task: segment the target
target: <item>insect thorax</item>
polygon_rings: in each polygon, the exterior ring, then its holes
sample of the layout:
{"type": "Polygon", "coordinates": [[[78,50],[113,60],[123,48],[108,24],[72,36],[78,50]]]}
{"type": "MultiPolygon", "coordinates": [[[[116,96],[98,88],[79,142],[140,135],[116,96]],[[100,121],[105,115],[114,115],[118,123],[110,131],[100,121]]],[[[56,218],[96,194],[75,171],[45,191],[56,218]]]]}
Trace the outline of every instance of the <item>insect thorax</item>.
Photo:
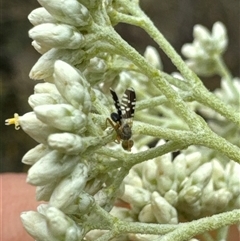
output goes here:
{"type": "Polygon", "coordinates": [[[121,139],[124,140],[129,140],[132,136],[132,132],[131,128],[129,124],[125,123],[124,125],[123,123],[121,127],[120,125],[119,131],[118,133],[121,139]]]}

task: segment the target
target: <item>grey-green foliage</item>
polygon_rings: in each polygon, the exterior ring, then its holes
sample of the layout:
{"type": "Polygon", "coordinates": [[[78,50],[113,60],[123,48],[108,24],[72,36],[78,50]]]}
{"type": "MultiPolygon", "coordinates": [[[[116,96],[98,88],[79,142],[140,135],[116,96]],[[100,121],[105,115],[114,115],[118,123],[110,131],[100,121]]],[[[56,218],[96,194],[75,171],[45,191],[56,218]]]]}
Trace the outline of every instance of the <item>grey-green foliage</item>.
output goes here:
{"type": "Polygon", "coordinates": [[[48,202],[39,206],[37,211],[26,212],[21,215],[22,221],[29,234],[39,241],[110,240],[189,240],[196,235],[215,229],[219,229],[219,238],[226,239],[226,227],[239,221],[240,190],[239,105],[240,83],[239,78],[233,78],[224,63],[222,56],[227,46],[228,41],[224,24],[216,22],[211,33],[201,25],[194,26],[194,43],[183,45],[182,53],[188,59],[184,62],[140,8],[137,1],[114,1],[38,0],[42,7],[32,11],[28,18],[34,26],[29,32],[34,48],[42,55],[29,73],[32,79],[44,79],[43,83],[36,84],[33,95],[29,96],[29,104],[34,110],[22,116],[15,114],[13,119],[7,120],[6,124],[15,124],[17,129],[21,125],[23,130],[39,143],[23,157],[23,162],[32,166],[29,171],[27,181],[37,187],[36,198],[48,202]],[[110,127],[106,128],[106,120],[114,110],[112,101],[109,95],[110,86],[120,95],[129,87],[133,87],[138,95],[132,130],[134,145],[131,152],[126,152],[116,142],[116,132],[110,127]],[[148,45],[143,57],[114,31],[114,25],[122,22],[137,26],[144,29],[167,55],[180,72],[169,74],[164,71],[158,52],[152,47],[148,45]],[[221,79],[221,87],[212,93],[207,90],[195,73],[201,76],[219,75],[221,79]],[[149,143],[158,142],[153,148],[149,148],[149,143]],[[172,156],[178,150],[178,156],[172,156]]]}

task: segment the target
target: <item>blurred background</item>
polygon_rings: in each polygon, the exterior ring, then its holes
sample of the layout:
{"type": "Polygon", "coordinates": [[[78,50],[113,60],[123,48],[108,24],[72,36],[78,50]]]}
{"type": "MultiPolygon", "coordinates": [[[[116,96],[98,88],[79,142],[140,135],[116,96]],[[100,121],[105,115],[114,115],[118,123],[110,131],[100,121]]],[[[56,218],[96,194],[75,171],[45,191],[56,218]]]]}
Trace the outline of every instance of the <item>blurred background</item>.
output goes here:
{"type": "MultiPolygon", "coordinates": [[[[30,149],[38,144],[21,130],[16,131],[13,126],[4,126],[4,120],[13,116],[14,113],[21,115],[32,110],[28,104],[28,98],[33,92],[33,87],[37,82],[29,79],[28,75],[30,70],[40,56],[31,45],[31,39],[28,38],[28,30],[32,27],[27,18],[28,14],[39,5],[37,1],[29,0],[22,1],[12,0],[10,1],[2,0],[1,23],[1,35],[0,39],[1,47],[0,60],[1,82],[1,130],[1,142],[0,149],[1,157],[0,172],[26,172],[28,168],[21,163],[22,156],[30,149]]],[[[180,54],[182,44],[192,42],[193,38],[192,36],[193,26],[197,24],[205,25],[209,30],[216,21],[221,21],[227,28],[229,40],[229,46],[224,56],[224,60],[234,76],[239,76],[239,16],[240,4],[239,0],[193,0],[141,0],[140,5],[167,39],[180,54]]],[[[164,71],[170,73],[176,70],[170,61],[144,31],[138,28],[124,24],[115,27],[124,39],[125,39],[142,54],[148,44],[154,46],[159,50],[163,63],[164,71]]],[[[211,90],[219,86],[220,79],[217,75],[210,78],[202,78],[206,86],[211,90]]]]}

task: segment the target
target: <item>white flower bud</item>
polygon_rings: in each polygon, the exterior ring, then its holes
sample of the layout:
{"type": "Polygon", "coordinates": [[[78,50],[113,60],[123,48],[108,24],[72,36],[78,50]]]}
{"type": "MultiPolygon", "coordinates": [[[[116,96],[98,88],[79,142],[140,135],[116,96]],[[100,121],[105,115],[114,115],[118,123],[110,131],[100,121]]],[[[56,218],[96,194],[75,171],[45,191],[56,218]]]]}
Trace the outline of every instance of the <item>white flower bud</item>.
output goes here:
{"type": "Polygon", "coordinates": [[[73,225],[73,221],[71,219],[64,215],[64,213],[54,207],[49,207],[46,212],[46,217],[48,222],[48,226],[50,231],[54,236],[59,238],[64,237],[67,229],[72,225],[73,225]]]}
{"type": "Polygon", "coordinates": [[[78,205],[79,211],[81,214],[82,215],[86,213],[90,212],[91,208],[92,210],[94,203],[95,205],[95,201],[93,197],[94,196],[92,196],[85,192],[81,192],[79,196],[78,205]]]}
{"type": "Polygon", "coordinates": [[[125,190],[123,196],[120,198],[123,200],[128,203],[129,203],[134,206],[141,207],[142,207],[148,203],[149,202],[151,193],[147,190],[139,187],[135,187],[130,185],[125,185],[125,190]]]}
{"type": "Polygon", "coordinates": [[[76,241],[83,240],[84,234],[84,229],[82,229],[78,226],[74,225],[67,229],[65,236],[65,240],[63,241],[76,241]]]}
{"type": "Polygon", "coordinates": [[[135,171],[133,167],[132,170],[131,168],[128,174],[124,179],[124,183],[127,184],[137,187],[143,187],[143,185],[142,178],[138,176],[138,175],[135,171]]]}
{"type": "Polygon", "coordinates": [[[179,201],[180,201],[184,203],[189,206],[190,205],[192,206],[194,204],[198,201],[201,196],[202,193],[201,188],[198,187],[193,185],[194,186],[190,186],[185,188],[180,191],[179,196],[179,201]]]}
{"type": "Polygon", "coordinates": [[[110,206],[106,207],[109,198],[107,192],[106,194],[105,190],[102,189],[98,191],[94,196],[94,197],[96,204],[97,204],[102,207],[104,207],[105,210],[110,211],[112,207],[112,204],[110,208],[108,207],[110,206]]]}
{"type": "Polygon", "coordinates": [[[197,151],[194,152],[186,155],[185,154],[186,170],[186,175],[188,176],[201,165],[202,157],[202,153],[197,151]]]}
{"type": "Polygon", "coordinates": [[[157,169],[157,165],[155,159],[151,160],[149,160],[145,162],[143,162],[142,170],[141,175],[142,173],[142,180],[144,187],[150,191],[155,190],[156,190],[156,185],[155,185],[157,177],[156,173],[157,169]]]}
{"type": "Polygon", "coordinates": [[[84,145],[82,137],[79,136],[71,133],[58,133],[56,134],[50,135],[48,139],[48,143],[50,147],[57,150],[62,153],[67,153],[65,154],[72,155],[77,154],[83,151],[88,147],[84,145]]]}
{"type": "Polygon", "coordinates": [[[50,0],[52,1],[46,0],[38,0],[39,3],[53,16],[58,20],[65,23],[76,26],[84,26],[88,24],[90,19],[90,16],[87,8],[85,7],[76,0],[50,0]]]}
{"type": "Polygon", "coordinates": [[[208,29],[200,25],[196,25],[194,28],[194,40],[192,44],[187,44],[183,46],[182,51],[183,55],[189,58],[186,62],[188,66],[192,69],[198,74],[205,76],[214,75],[212,74],[218,73],[217,66],[215,58],[217,55],[221,55],[226,48],[228,40],[227,39],[226,32],[225,28],[223,24],[219,22],[214,24],[212,31],[212,35],[208,30],[208,29]]]}
{"type": "Polygon", "coordinates": [[[240,194],[240,164],[237,163],[231,160],[226,166],[225,177],[225,179],[227,183],[227,189],[235,196],[239,196],[240,194]]]}
{"type": "Polygon", "coordinates": [[[211,37],[209,30],[205,27],[201,25],[198,24],[194,26],[193,34],[195,39],[196,39],[200,42],[202,43],[206,43],[210,41],[211,37]]]}
{"type": "Polygon", "coordinates": [[[48,147],[42,144],[40,144],[38,145],[32,149],[27,152],[23,157],[22,160],[22,162],[28,165],[33,165],[35,163],[41,158],[50,152],[51,151],[47,148],[48,147]]]}
{"type": "Polygon", "coordinates": [[[74,203],[78,197],[80,192],[82,191],[86,184],[88,177],[88,168],[83,163],[79,163],[72,172],[72,173],[65,177],[59,184],[55,189],[49,201],[50,205],[54,206],[58,208],[64,212],[66,212],[70,206],[74,203]]]}
{"type": "Polygon", "coordinates": [[[55,85],[55,84],[44,82],[46,83],[39,83],[34,86],[34,94],[48,94],[46,93],[53,95],[57,95],[61,96],[60,95],[55,85]]]}
{"type": "Polygon", "coordinates": [[[29,169],[28,173],[27,182],[32,184],[33,185],[37,185],[39,186],[48,184],[48,183],[53,181],[57,178],[62,177],[68,174],[73,170],[80,158],[79,156],[68,156],[58,152],[54,150],[42,158],[29,169]]]}
{"type": "Polygon", "coordinates": [[[33,42],[31,43],[35,50],[41,54],[42,55],[51,49],[51,47],[46,46],[42,44],[40,45],[38,42],[34,40],[35,41],[31,41],[33,42]]]}
{"type": "Polygon", "coordinates": [[[34,112],[29,112],[24,115],[19,117],[19,121],[20,125],[25,132],[31,137],[35,140],[40,143],[47,144],[47,139],[50,134],[57,132],[57,131],[58,130],[53,127],[47,125],[40,121],[36,116],[34,112]]]}
{"type": "Polygon", "coordinates": [[[84,51],[80,49],[76,50],[60,49],[53,48],[40,57],[39,59],[32,68],[30,72],[29,77],[32,79],[45,79],[51,77],[53,74],[53,70],[55,61],[60,59],[70,64],[75,65],[81,63],[84,57],[84,51]]]}
{"type": "Polygon", "coordinates": [[[240,194],[239,197],[238,195],[232,203],[231,201],[231,206],[229,206],[234,208],[232,209],[240,209],[240,194]]]}
{"type": "Polygon", "coordinates": [[[40,204],[37,208],[38,213],[43,214],[41,215],[45,216],[47,211],[49,207],[50,206],[46,203],[42,203],[44,204],[40,204]]]}
{"type": "Polygon", "coordinates": [[[176,205],[178,201],[178,194],[177,192],[173,190],[168,190],[170,191],[166,192],[164,196],[165,200],[169,202],[172,206],[176,206],[176,205]]]}
{"type": "Polygon", "coordinates": [[[81,110],[86,114],[90,111],[91,107],[91,100],[89,92],[89,85],[86,80],[83,74],[79,71],[78,71],[70,65],[60,60],[55,62],[54,69],[54,77],[56,86],[63,97],[71,104],[76,108],[81,110]]]}
{"type": "Polygon", "coordinates": [[[31,107],[34,108],[37,106],[42,105],[51,104],[55,104],[64,103],[62,97],[60,95],[56,95],[45,93],[41,93],[43,94],[34,94],[30,96],[29,97],[28,102],[31,107]]]}
{"type": "Polygon", "coordinates": [[[37,240],[54,241],[59,241],[59,239],[52,236],[48,229],[47,224],[47,222],[44,216],[43,215],[33,211],[29,211],[27,212],[23,212],[21,215],[21,220],[25,228],[29,234],[37,240]]]}
{"type": "Polygon", "coordinates": [[[158,223],[165,224],[174,224],[178,223],[178,218],[176,209],[172,206],[161,196],[156,192],[153,192],[151,198],[152,211],[158,223]]]}
{"type": "Polygon", "coordinates": [[[163,195],[169,190],[170,190],[174,180],[174,169],[173,164],[171,158],[171,154],[167,154],[165,155],[154,159],[157,165],[156,176],[157,186],[157,190],[163,195]]]}
{"type": "Polygon", "coordinates": [[[228,191],[225,189],[219,189],[219,190],[208,193],[202,201],[203,210],[206,212],[207,210],[209,213],[210,214],[214,214],[214,213],[223,211],[225,209],[229,202],[232,198],[232,194],[228,191]]]}
{"type": "Polygon", "coordinates": [[[48,202],[49,201],[53,191],[59,182],[60,182],[61,178],[59,178],[55,179],[50,183],[43,186],[37,186],[36,189],[36,200],[39,201],[44,201],[48,202]]]}
{"type": "Polygon", "coordinates": [[[159,235],[143,234],[128,234],[128,238],[129,237],[131,241],[148,241],[157,240],[158,237],[159,239],[159,235]]]}
{"type": "Polygon", "coordinates": [[[218,160],[214,158],[212,161],[213,167],[212,179],[214,183],[215,189],[219,189],[225,187],[226,187],[226,183],[224,173],[224,169],[220,162],[219,160],[218,162],[218,160]]]}
{"type": "Polygon", "coordinates": [[[222,53],[226,48],[228,44],[228,40],[226,32],[226,29],[224,25],[220,22],[215,22],[212,29],[212,38],[214,42],[217,46],[217,48],[219,51],[219,53],[222,53]]]}
{"type": "Polygon", "coordinates": [[[106,66],[107,68],[105,61],[103,59],[96,57],[92,58],[91,58],[88,65],[87,66],[86,70],[89,72],[94,73],[104,73],[106,70],[106,66]]]}
{"type": "Polygon", "coordinates": [[[72,106],[67,104],[59,104],[55,105],[44,105],[38,106],[34,108],[34,111],[39,119],[48,125],[54,127],[58,128],[59,130],[66,131],[76,131],[79,133],[81,133],[85,131],[86,121],[87,121],[86,116],[85,114],[77,110],[72,106]]]}
{"type": "Polygon", "coordinates": [[[181,49],[182,54],[187,58],[195,58],[199,55],[198,54],[194,45],[190,44],[186,43],[188,44],[184,44],[181,49]]]}
{"type": "Polygon", "coordinates": [[[28,15],[29,22],[30,21],[34,26],[37,25],[44,23],[55,23],[56,21],[57,20],[52,17],[52,16],[45,8],[42,7],[35,9],[28,15]]]}
{"type": "Polygon", "coordinates": [[[205,163],[202,165],[195,171],[190,175],[191,183],[191,184],[195,185],[201,189],[206,186],[210,179],[211,179],[213,167],[211,162],[207,163],[205,163]]]}
{"type": "Polygon", "coordinates": [[[162,69],[163,68],[160,56],[157,50],[152,46],[147,46],[147,47],[144,53],[144,56],[148,62],[156,68],[158,69],[162,69]]]}
{"type": "Polygon", "coordinates": [[[131,217],[131,213],[130,209],[126,208],[113,206],[113,207],[110,212],[111,215],[125,221],[129,221],[130,222],[135,220],[131,217]]]}
{"type": "Polygon", "coordinates": [[[172,187],[172,189],[176,190],[177,186],[185,179],[186,175],[186,156],[182,153],[181,153],[174,159],[173,164],[175,176],[174,179],[174,183],[172,187]]]}
{"type": "Polygon", "coordinates": [[[29,37],[36,41],[41,47],[41,45],[46,46],[52,48],[53,48],[76,49],[82,47],[82,46],[84,42],[84,38],[78,31],[75,27],[64,24],[45,23],[36,26],[29,31],[29,37]]]}
{"type": "Polygon", "coordinates": [[[150,223],[156,223],[157,221],[153,213],[152,206],[151,204],[148,204],[144,206],[140,212],[138,216],[138,220],[141,222],[150,223]]]}

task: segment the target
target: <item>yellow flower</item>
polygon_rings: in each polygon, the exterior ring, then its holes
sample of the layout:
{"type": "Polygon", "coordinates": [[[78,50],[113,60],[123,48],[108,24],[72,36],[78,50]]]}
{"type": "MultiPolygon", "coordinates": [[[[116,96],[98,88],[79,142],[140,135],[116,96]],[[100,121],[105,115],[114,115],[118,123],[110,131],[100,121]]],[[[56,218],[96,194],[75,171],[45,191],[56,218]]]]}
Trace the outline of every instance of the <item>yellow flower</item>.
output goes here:
{"type": "Polygon", "coordinates": [[[5,121],[5,125],[10,125],[14,124],[15,125],[15,129],[18,130],[20,129],[19,116],[17,113],[14,113],[14,118],[6,119],[5,121]]]}

